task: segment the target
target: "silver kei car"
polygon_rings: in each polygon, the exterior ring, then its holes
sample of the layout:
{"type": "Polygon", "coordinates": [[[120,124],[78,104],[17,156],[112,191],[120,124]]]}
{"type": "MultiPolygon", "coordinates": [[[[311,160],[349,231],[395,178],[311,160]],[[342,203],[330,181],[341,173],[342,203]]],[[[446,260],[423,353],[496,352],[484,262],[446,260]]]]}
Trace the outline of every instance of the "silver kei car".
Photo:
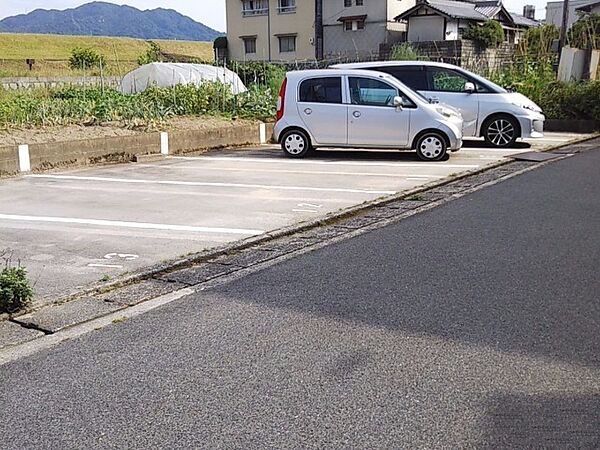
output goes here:
{"type": "Polygon", "coordinates": [[[425,161],[438,161],[444,159],[448,151],[456,151],[461,148],[463,120],[459,112],[451,107],[429,103],[426,99],[390,75],[366,70],[324,70],[295,71],[287,73],[279,94],[274,138],[280,143],[285,154],[295,158],[304,157],[314,148],[328,147],[382,149],[416,150],[419,158],[425,161]]]}

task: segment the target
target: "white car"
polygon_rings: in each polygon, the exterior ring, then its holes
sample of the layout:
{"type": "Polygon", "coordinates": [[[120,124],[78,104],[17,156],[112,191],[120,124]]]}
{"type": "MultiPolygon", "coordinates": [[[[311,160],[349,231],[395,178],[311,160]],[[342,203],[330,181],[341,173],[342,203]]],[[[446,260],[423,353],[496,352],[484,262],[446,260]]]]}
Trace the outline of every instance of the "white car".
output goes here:
{"type": "Polygon", "coordinates": [[[463,133],[465,137],[484,137],[489,144],[496,147],[508,147],[514,144],[517,138],[542,138],[545,118],[540,107],[522,94],[510,92],[488,80],[464,69],[450,64],[420,61],[388,61],[386,62],[372,62],[335,65],[331,68],[342,69],[365,69],[388,73],[411,88],[421,93],[432,102],[440,102],[457,108],[462,114],[464,121],[463,133]]]}
{"type": "Polygon", "coordinates": [[[462,145],[462,118],[455,109],[430,103],[422,96],[387,74],[363,70],[341,70],[325,69],[288,72],[282,84],[277,104],[277,120],[274,130],[274,138],[280,143],[285,154],[291,157],[304,157],[312,148],[327,147],[398,149],[414,149],[422,160],[435,161],[443,159],[448,151],[458,151],[462,145]]]}

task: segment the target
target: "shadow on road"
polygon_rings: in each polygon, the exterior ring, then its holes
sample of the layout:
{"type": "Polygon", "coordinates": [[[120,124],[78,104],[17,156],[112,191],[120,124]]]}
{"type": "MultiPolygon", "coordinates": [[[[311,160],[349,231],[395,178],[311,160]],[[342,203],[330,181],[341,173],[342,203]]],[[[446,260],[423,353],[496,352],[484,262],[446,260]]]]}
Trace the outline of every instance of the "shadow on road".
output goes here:
{"type": "Polygon", "coordinates": [[[597,291],[597,251],[592,251],[592,236],[598,236],[596,227],[600,202],[593,187],[598,178],[595,168],[600,161],[600,153],[579,158],[573,158],[514,179],[393,225],[296,258],[218,288],[218,295],[234,300],[299,311],[307,314],[363,323],[369,326],[432,336],[504,352],[538,356],[600,367],[597,291]]]}
{"type": "Polygon", "coordinates": [[[600,396],[557,396],[511,395],[506,395],[489,399],[487,407],[487,413],[482,423],[482,428],[487,432],[483,442],[492,442],[499,448],[597,448],[600,444],[600,396]]]}

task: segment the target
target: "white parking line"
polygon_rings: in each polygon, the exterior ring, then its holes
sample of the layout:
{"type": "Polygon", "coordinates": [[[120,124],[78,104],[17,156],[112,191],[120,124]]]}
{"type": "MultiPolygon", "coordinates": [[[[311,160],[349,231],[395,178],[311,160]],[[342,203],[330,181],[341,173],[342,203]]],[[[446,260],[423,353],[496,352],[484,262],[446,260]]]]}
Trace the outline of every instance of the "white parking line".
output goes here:
{"type": "Polygon", "coordinates": [[[0,214],[0,220],[22,221],[72,224],[91,225],[109,227],[147,229],[194,232],[209,233],[246,235],[253,236],[264,234],[263,230],[229,228],[217,228],[179,225],[161,224],[138,222],[131,222],[94,219],[70,218],[22,215],[0,214]]]}
{"type": "Polygon", "coordinates": [[[475,165],[470,165],[448,164],[439,162],[431,163],[426,162],[420,163],[400,163],[366,162],[350,161],[346,162],[341,160],[331,161],[309,160],[282,159],[274,158],[259,158],[237,157],[213,157],[209,156],[191,157],[181,157],[177,156],[168,158],[171,159],[192,160],[196,161],[200,160],[215,161],[242,162],[257,162],[262,163],[267,162],[272,163],[295,164],[301,164],[351,166],[371,166],[394,167],[413,167],[430,168],[434,167],[445,168],[455,168],[472,169],[480,167],[475,165]]]}
{"type": "MultiPolygon", "coordinates": [[[[269,169],[251,168],[231,168],[215,167],[180,165],[169,165],[161,164],[160,168],[188,170],[211,171],[226,172],[277,173],[297,174],[320,175],[360,176],[385,177],[398,178],[413,177],[417,177],[425,179],[432,178],[438,179],[445,178],[445,175],[423,175],[403,173],[373,173],[365,172],[313,171],[269,169]]],[[[157,165],[146,164],[144,165],[136,164],[136,168],[142,167],[147,168],[156,168],[157,165]]]]}
{"type": "MultiPolygon", "coordinates": [[[[310,175],[329,175],[352,176],[361,176],[384,177],[401,178],[408,177],[433,178],[440,179],[446,177],[442,175],[416,175],[405,173],[374,173],[364,172],[314,171],[266,169],[252,168],[227,168],[217,167],[195,166],[167,165],[161,165],[160,168],[191,170],[227,172],[249,172],[254,173],[258,172],[267,173],[307,174],[310,175]]],[[[156,165],[145,165],[142,167],[152,168],[156,168],[156,165]]],[[[140,168],[140,165],[135,166],[140,168]]]]}
{"type": "Polygon", "coordinates": [[[87,267],[96,268],[123,268],[123,266],[121,265],[102,264],[97,264],[91,263],[87,265],[89,266],[87,267]]]}
{"type": "Polygon", "coordinates": [[[62,175],[43,175],[29,175],[25,178],[35,178],[54,179],[84,181],[91,181],[117,183],[142,184],[174,185],[185,186],[227,187],[235,188],[266,189],[273,189],[295,191],[343,192],[348,193],[387,194],[395,194],[397,191],[389,191],[358,189],[334,188],[310,187],[300,186],[265,185],[255,184],[221,183],[180,181],[162,180],[129,179],[102,177],[86,177],[62,175]]]}

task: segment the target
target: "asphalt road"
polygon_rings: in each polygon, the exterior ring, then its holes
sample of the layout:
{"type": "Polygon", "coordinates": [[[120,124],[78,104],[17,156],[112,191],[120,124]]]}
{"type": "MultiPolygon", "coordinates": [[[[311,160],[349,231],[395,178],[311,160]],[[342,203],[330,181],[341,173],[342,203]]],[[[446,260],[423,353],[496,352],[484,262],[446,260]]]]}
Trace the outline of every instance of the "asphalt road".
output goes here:
{"type": "Polygon", "coordinates": [[[580,136],[564,133],[548,133],[544,139],[520,143],[515,148],[499,150],[484,147],[483,141],[470,141],[447,161],[438,163],[419,162],[413,152],[373,152],[323,151],[309,159],[298,161],[286,158],[276,146],[219,151],[198,157],[174,158],[152,163],[127,164],[34,174],[17,179],[0,181],[0,251],[11,249],[13,260],[27,267],[35,283],[37,302],[48,302],[108,277],[113,278],[148,266],[320,216],[386,195],[442,179],[451,174],[472,171],[502,159],[507,155],[563,143],[580,136]]]}
{"type": "Polygon", "coordinates": [[[205,290],[136,318],[106,328],[0,368],[0,448],[278,448],[596,448],[600,447],[600,315],[598,266],[600,262],[600,150],[592,150],[511,179],[390,226],[306,254],[220,286],[205,290]]]}

